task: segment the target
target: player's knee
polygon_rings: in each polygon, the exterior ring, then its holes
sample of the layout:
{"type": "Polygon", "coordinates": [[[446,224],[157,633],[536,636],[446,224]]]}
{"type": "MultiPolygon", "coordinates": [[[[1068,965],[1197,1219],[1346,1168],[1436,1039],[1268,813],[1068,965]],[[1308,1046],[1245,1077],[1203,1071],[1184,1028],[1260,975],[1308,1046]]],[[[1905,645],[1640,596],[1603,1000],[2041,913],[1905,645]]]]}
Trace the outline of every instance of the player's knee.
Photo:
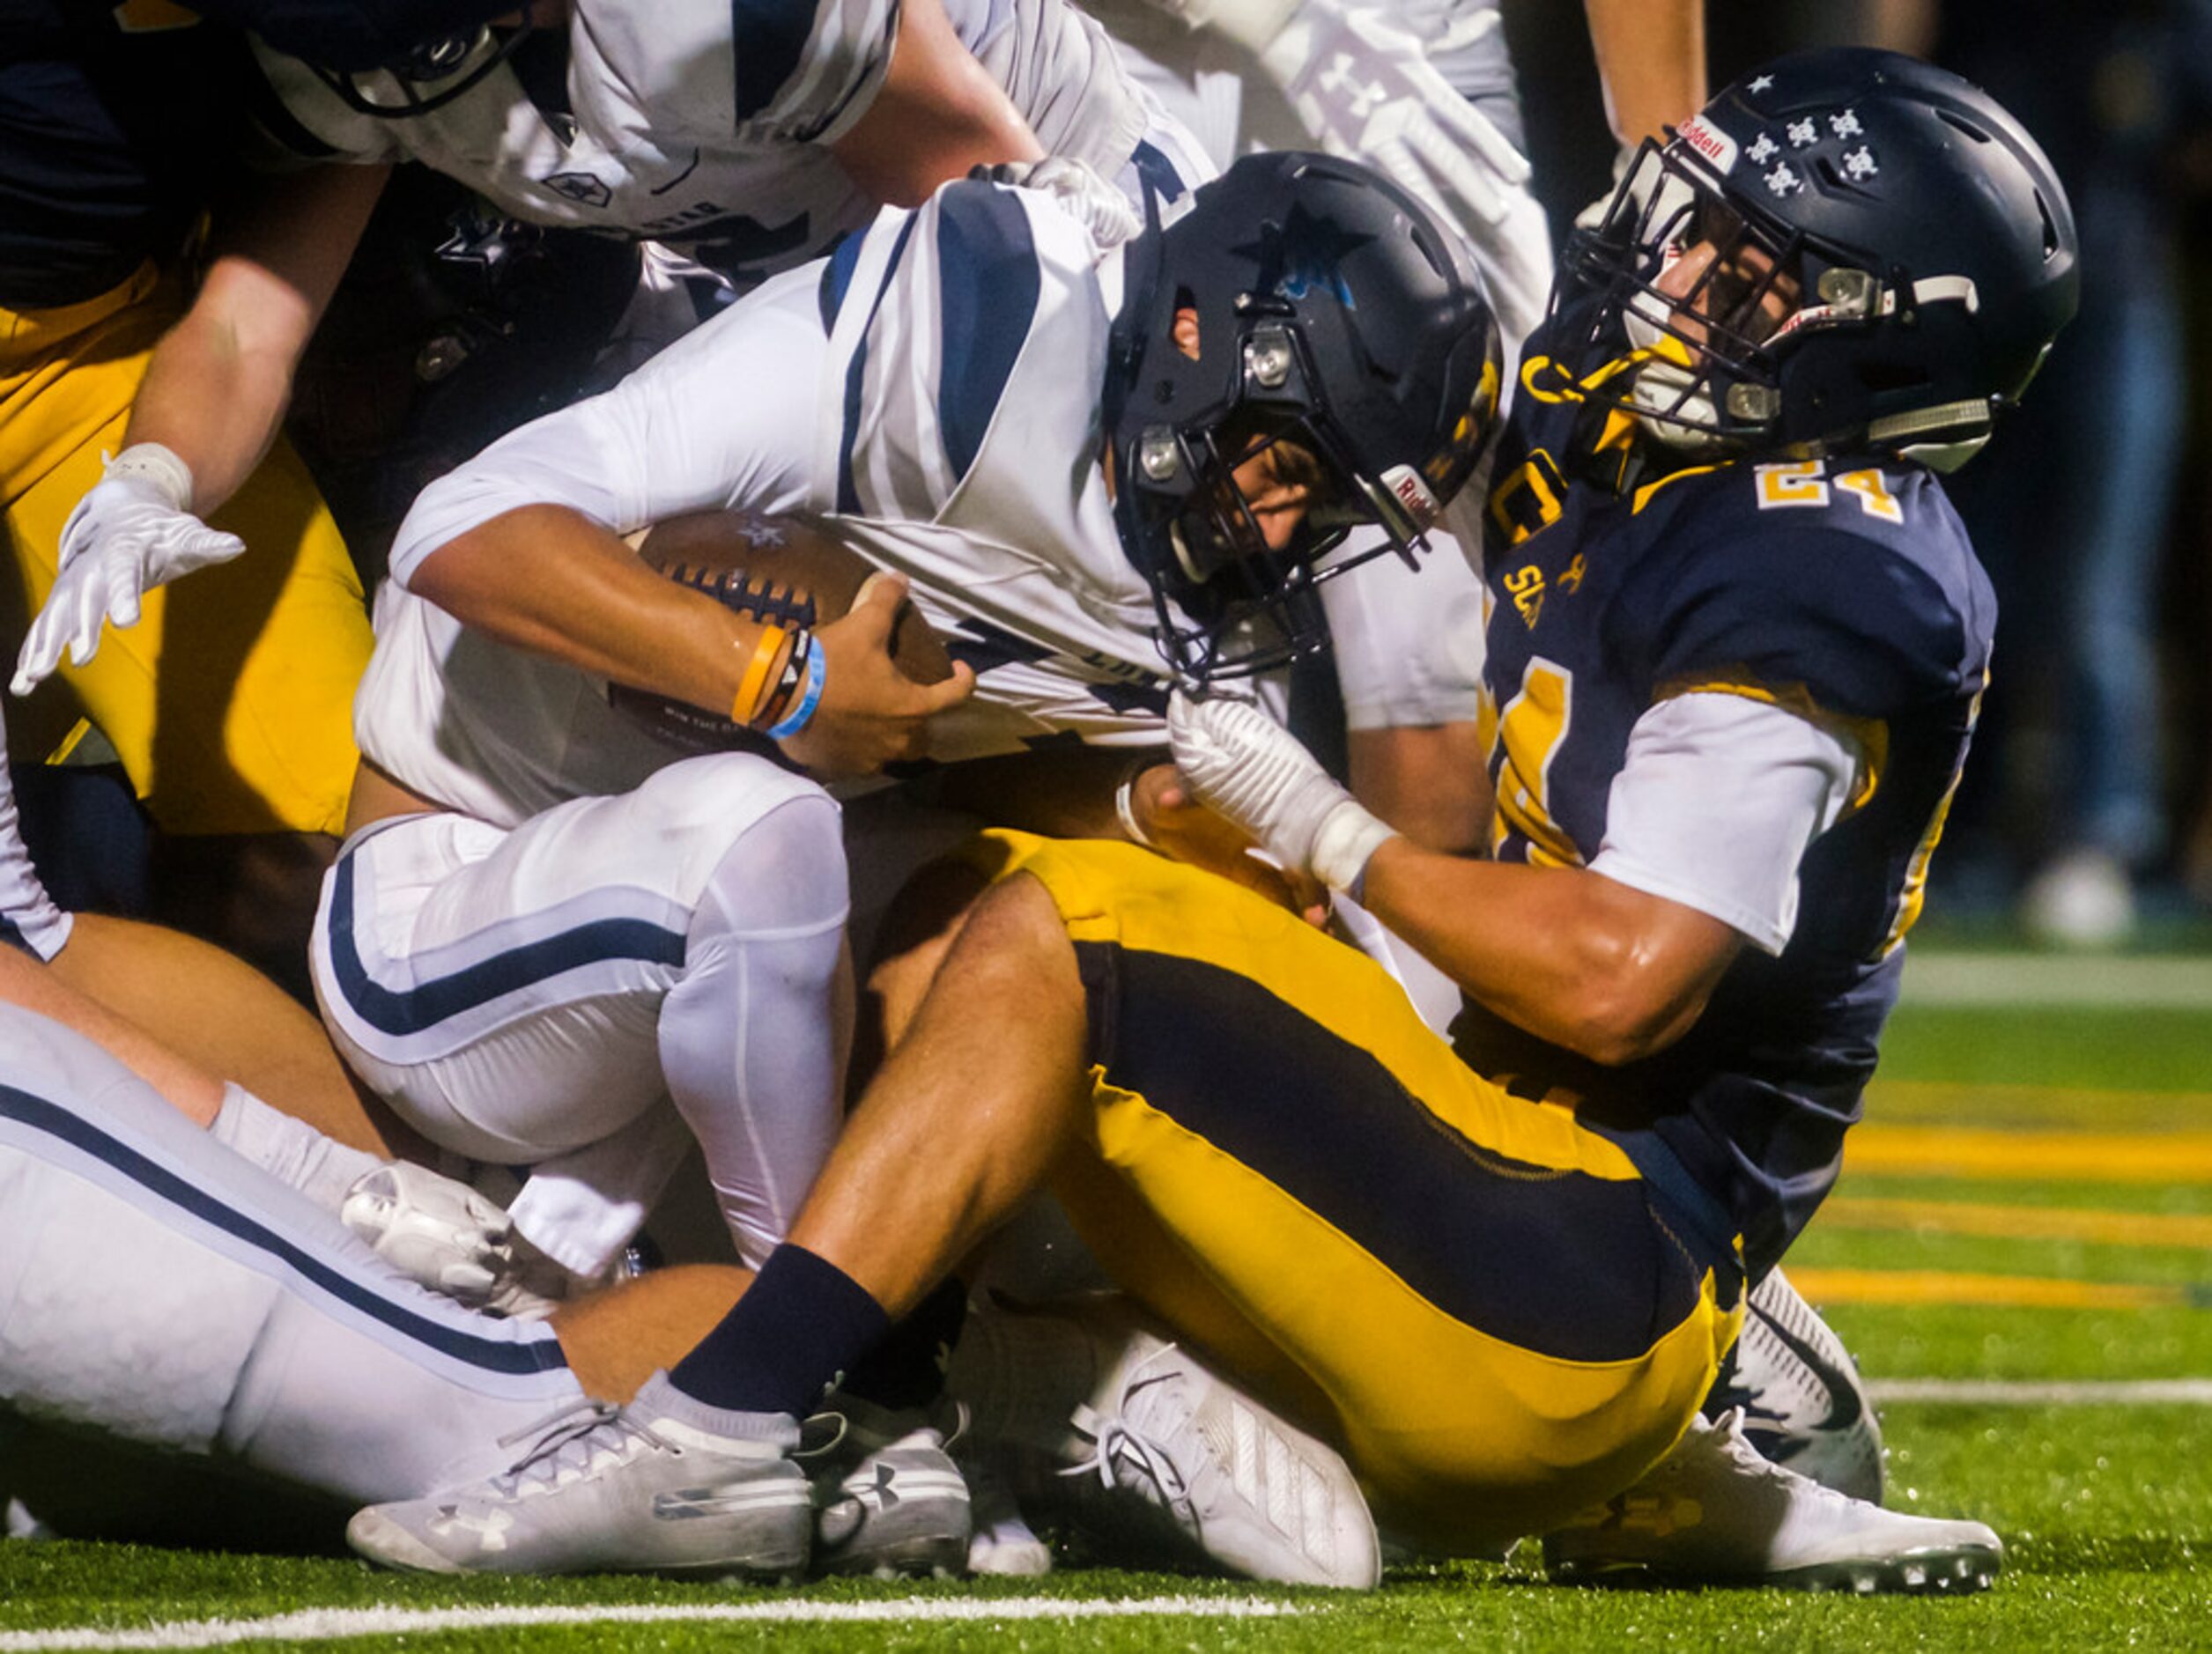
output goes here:
{"type": "Polygon", "coordinates": [[[795,795],[774,806],[729,840],[708,876],[693,927],[753,936],[840,931],[849,906],[849,882],[837,805],[819,792],[795,795]]]}
{"type": "Polygon", "coordinates": [[[1017,873],[992,886],[976,902],[958,934],[940,977],[955,970],[988,969],[1017,974],[1040,992],[1058,987],[1080,990],[1072,941],[1057,905],[1044,883],[1025,873],[1017,873]]]}

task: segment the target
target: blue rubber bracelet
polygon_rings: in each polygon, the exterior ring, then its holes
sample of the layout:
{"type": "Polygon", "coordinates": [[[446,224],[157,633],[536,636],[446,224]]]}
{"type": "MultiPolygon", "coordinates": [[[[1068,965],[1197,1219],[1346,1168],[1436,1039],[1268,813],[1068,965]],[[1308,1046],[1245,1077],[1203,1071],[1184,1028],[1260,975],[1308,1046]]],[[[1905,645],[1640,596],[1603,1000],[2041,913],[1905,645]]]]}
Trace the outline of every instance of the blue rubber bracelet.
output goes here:
{"type": "Polygon", "coordinates": [[[826,679],[826,665],[818,639],[809,636],[805,685],[799,703],[787,717],[766,731],[768,737],[774,740],[782,740],[800,733],[810,720],[818,705],[826,679]]]}

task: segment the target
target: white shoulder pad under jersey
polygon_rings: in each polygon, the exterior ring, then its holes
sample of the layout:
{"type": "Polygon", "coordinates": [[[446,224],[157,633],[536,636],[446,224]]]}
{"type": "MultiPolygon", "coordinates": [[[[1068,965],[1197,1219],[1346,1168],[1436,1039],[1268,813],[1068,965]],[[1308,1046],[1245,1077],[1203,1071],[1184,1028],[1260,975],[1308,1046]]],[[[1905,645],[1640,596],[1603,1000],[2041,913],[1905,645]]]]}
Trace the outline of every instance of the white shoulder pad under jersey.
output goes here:
{"type": "MultiPolygon", "coordinates": [[[[298,132],[276,135],[307,153],[366,162],[416,159],[466,184],[512,215],[533,222],[669,240],[741,282],[806,261],[873,210],[825,147],[866,113],[890,62],[898,9],[889,0],[576,0],[566,40],[530,43],[454,102],[421,115],[384,120],[351,110],[304,63],[255,47],[262,68],[298,132]]],[[[384,76],[364,78],[372,94],[384,76]]]]}
{"type": "Polygon", "coordinates": [[[1121,550],[1101,474],[1099,398],[1121,258],[1099,254],[1084,228],[1042,194],[967,180],[946,187],[916,213],[887,212],[832,259],[823,288],[833,384],[824,396],[814,492],[832,504],[833,530],[914,579],[915,600],[956,654],[975,665],[982,680],[972,711],[948,721],[932,749],[946,758],[1006,749],[1047,731],[1073,729],[1091,740],[1158,740],[1165,691],[1149,589],[1121,550]]]}

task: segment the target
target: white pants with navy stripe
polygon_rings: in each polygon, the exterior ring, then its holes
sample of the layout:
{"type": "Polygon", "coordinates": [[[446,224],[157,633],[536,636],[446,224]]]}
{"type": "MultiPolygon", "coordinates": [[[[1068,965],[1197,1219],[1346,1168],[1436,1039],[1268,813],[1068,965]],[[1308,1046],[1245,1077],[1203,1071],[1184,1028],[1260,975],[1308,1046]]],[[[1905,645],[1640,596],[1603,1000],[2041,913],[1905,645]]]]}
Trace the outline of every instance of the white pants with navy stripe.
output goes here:
{"type": "Polygon", "coordinates": [[[551,1330],[470,1312],[397,1276],[322,1208],[213,1140],[97,1045],[71,1030],[13,1006],[0,1005],[0,1401],[27,1417],[239,1466],[355,1503],[414,1495],[501,1470],[516,1452],[499,1441],[582,1398],[551,1330]]]}
{"type": "Polygon", "coordinates": [[[529,1169],[511,1209],[520,1232],[573,1270],[594,1274],[629,1239],[695,1137],[740,1255],[755,1264],[784,1236],[838,1129],[850,1004],[842,934],[849,903],[837,805],[814,783],[754,756],[726,753],[670,764],[630,794],[571,800],[508,830],[451,812],[404,817],[371,828],[344,850],[326,881],[311,961],[326,1025],[352,1069],[425,1137],[470,1159],[529,1169]]]}

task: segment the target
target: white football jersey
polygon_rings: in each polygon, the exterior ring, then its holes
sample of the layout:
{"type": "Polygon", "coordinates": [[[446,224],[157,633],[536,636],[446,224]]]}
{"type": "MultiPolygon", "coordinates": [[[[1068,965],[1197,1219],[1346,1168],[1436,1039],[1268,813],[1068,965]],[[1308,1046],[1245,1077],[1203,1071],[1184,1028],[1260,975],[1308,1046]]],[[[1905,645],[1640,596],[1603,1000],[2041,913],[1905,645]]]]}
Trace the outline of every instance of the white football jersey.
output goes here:
{"type": "Polygon", "coordinates": [[[915,600],[954,653],[977,667],[979,694],[936,728],[932,750],[947,760],[1018,749],[1030,739],[1071,729],[1091,742],[1158,743],[1166,693],[1149,589],[1121,552],[1099,463],[1098,395],[1121,265],[1047,194],[965,180],[914,212],[889,210],[834,258],[778,277],[662,353],[612,390],[525,425],[425,491],[401,528],[377,609],[378,645],[356,703],[356,732],[368,757],[408,786],[452,808],[508,826],[567,797],[626,790],[675,755],[608,705],[603,683],[472,632],[404,587],[425,557],[467,530],[526,503],[563,504],[624,535],[683,513],[725,506],[817,518],[877,562],[912,576],[915,600]]]}
{"type": "MultiPolygon", "coordinates": [[[[894,0],[769,0],[734,9],[723,0],[575,0],[566,37],[534,39],[454,102],[424,114],[381,119],[351,108],[306,63],[257,46],[261,65],[295,129],[272,134],[303,154],[363,162],[418,160],[465,183],[509,214],[531,222],[668,241],[743,285],[820,255],[840,234],[866,223],[874,210],[826,148],[867,112],[890,63],[899,9],[894,0]]],[[[949,0],[947,11],[961,39],[1004,88],[1049,152],[1083,159],[1110,179],[1125,166],[1158,111],[1128,79],[1099,26],[1057,0],[949,0]]],[[[381,72],[357,78],[375,101],[397,102],[398,91],[381,72]]]]}

